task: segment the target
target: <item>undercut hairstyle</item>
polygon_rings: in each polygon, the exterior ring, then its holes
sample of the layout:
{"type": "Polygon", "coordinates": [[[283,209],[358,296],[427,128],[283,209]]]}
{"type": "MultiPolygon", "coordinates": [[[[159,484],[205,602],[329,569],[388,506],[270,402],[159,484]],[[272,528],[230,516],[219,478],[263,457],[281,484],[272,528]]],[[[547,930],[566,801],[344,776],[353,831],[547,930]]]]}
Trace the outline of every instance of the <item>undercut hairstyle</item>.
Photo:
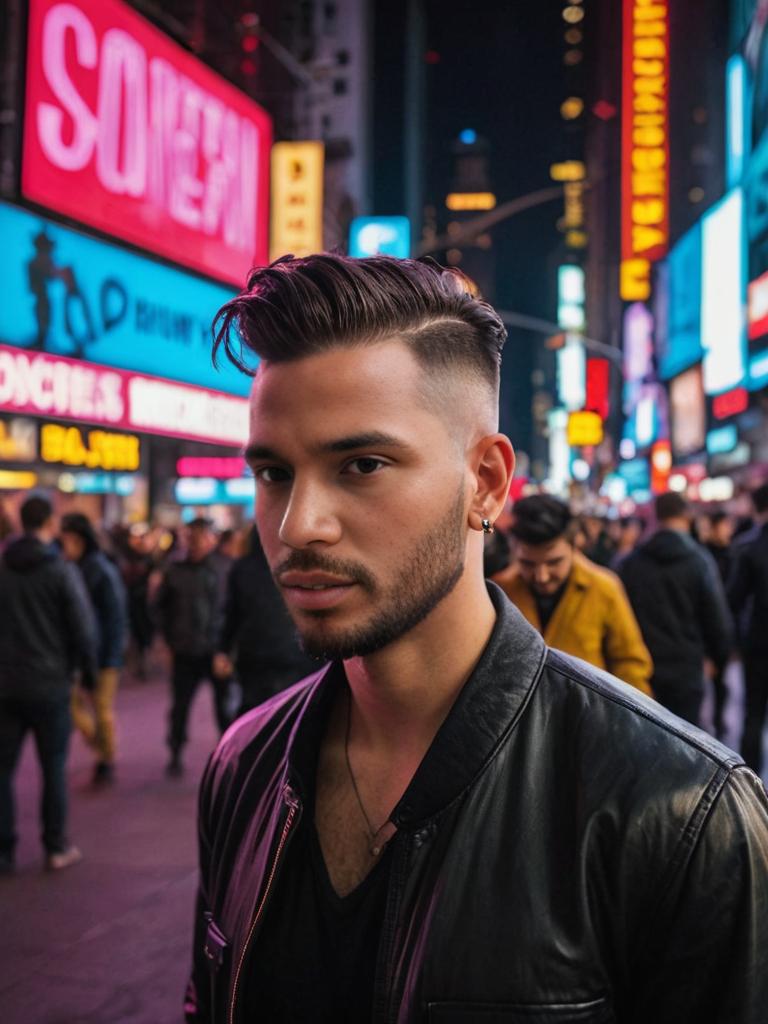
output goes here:
{"type": "Polygon", "coordinates": [[[578,527],[577,521],[566,503],[551,495],[541,494],[522,498],[514,504],[513,511],[514,520],[510,533],[518,540],[527,545],[535,546],[548,544],[561,538],[572,542],[578,527]]]}
{"type": "Polygon", "coordinates": [[[51,502],[45,497],[41,495],[34,495],[24,501],[20,509],[20,517],[22,526],[25,531],[32,531],[41,529],[51,520],[53,513],[53,507],[51,502]]]}
{"type": "Polygon", "coordinates": [[[326,253],[300,258],[286,256],[265,267],[252,270],[245,290],[222,307],[214,321],[214,363],[220,350],[241,370],[252,375],[247,359],[249,350],[268,363],[288,362],[337,348],[371,344],[395,337],[403,340],[412,350],[417,361],[428,370],[464,368],[488,384],[496,398],[498,393],[501,353],[507,332],[501,319],[490,305],[471,294],[467,280],[458,272],[444,269],[431,260],[426,261],[380,256],[358,259],[338,254],[326,253]]]}
{"type": "Polygon", "coordinates": [[[676,518],[688,518],[690,515],[690,506],[687,500],[678,492],[670,491],[657,496],[655,500],[655,511],[657,519],[661,522],[676,518]]]}

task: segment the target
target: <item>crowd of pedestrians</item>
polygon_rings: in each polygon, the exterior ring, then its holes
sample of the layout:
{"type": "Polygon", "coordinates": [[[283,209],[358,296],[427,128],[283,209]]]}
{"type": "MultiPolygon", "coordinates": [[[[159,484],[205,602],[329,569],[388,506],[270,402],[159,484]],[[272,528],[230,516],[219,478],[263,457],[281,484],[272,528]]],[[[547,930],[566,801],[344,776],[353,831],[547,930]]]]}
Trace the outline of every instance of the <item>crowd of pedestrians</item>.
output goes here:
{"type": "Polygon", "coordinates": [[[739,749],[747,764],[760,774],[762,767],[763,736],[768,705],[768,501],[768,483],[752,492],[753,518],[745,521],[721,508],[699,511],[675,491],[656,496],[651,517],[636,515],[614,520],[595,515],[577,517],[565,502],[548,494],[524,497],[511,508],[510,522],[504,525],[505,539],[489,538],[485,569],[553,648],[559,648],[613,674],[650,695],[679,716],[699,726],[707,687],[713,692],[713,730],[719,739],[725,738],[725,709],[729,698],[726,669],[733,658],[741,658],[745,686],[744,719],[739,749]]]}

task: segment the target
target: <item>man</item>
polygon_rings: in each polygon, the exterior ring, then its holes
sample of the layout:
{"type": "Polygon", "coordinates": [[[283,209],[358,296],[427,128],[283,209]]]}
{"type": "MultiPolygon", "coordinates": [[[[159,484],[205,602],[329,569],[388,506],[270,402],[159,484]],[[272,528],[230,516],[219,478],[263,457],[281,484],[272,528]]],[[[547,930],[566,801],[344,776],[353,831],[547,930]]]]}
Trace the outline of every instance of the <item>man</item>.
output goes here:
{"type": "Polygon", "coordinates": [[[712,662],[714,671],[723,671],[731,650],[731,627],[730,616],[716,567],[708,555],[690,536],[690,508],[685,498],[675,491],[657,496],[655,503],[658,528],[651,538],[625,559],[620,568],[620,574],[654,663],[651,685],[658,700],[682,718],[698,726],[704,693],[705,659],[712,662]]]}
{"type": "Polygon", "coordinates": [[[218,678],[225,679],[236,673],[241,690],[241,700],[238,717],[307,675],[315,667],[310,658],[301,651],[293,624],[273,580],[255,527],[251,530],[248,553],[235,561],[229,573],[221,633],[213,668],[218,678]]]}
{"type": "Polygon", "coordinates": [[[113,783],[116,746],[115,702],[124,653],[127,625],[127,610],[125,589],[117,567],[103,553],[91,521],[82,513],[69,513],[61,519],[60,540],[64,556],[78,567],[89,595],[96,618],[98,635],[97,674],[93,681],[84,678],[82,686],[76,686],[73,692],[72,713],[74,723],[97,756],[93,774],[93,785],[100,786],[113,783]]]}
{"type": "MultiPolygon", "coordinates": [[[[723,587],[727,586],[733,559],[732,541],[735,523],[732,516],[721,508],[706,514],[706,537],[702,543],[710,555],[717,568],[723,587]]],[[[728,699],[728,688],[726,676],[726,664],[712,674],[712,680],[714,695],[714,705],[713,722],[716,736],[720,739],[724,738],[726,733],[725,718],[725,711],[728,699]]]]}
{"type": "Polygon", "coordinates": [[[652,663],[636,620],[620,582],[613,573],[594,564],[574,549],[573,538],[577,523],[566,504],[554,496],[543,494],[523,498],[515,504],[511,532],[516,542],[516,557],[510,567],[493,577],[525,617],[543,636],[548,646],[564,651],[614,675],[649,695],[652,663]]]}
{"type": "Polygon", "coordinates": [[[216,719],[221,733],[229,726],[228,683],[214,678],[212,662],[220,627],[222,583],[219,570],[212,557],[217,537],[212,524],[207,518],[199,517],[189,523],[187,529],[187,553],[184,559],[170,563],[165,571],[155,599],[155,610],[161,630],[172,653],[172,704],[169,715],[168,742],[170,757],[166,770],[170,777],[179,777],[184,771],[182,753],[187,741],[187,725],[191,703],[201,682],[205,680],[211,681],[216,719]]]}
{"type": "Polygon", "coordinates": [[[435,265],[381,256],[359,260],[326,254],[282,261],[253,272],[247,290],[224,308],[218,338],[239,360],[239,343],[261,356],[253,391],[248,457],[257,479],[256,519],[267,559],[307,650],[330,664],[233,724],[207,766],[200,797],[201,881],[187,1013],[189,1022],[344,1022],[499,1021],[764,1022],[768,991],[768,807],[761,785],[736,756],[609,676],[551,650],[495,585],[483,579],[483,540],[506,500],[513,467],[512,445],[497,429],[499,361],[506,330],[495,312],[435,265]]]}
{"type": "Polygon", "coordinates": [[[734,565],[728,584],[728,599],[734,614],[743,627],[740,642],[743,660],[746,695],[744,730],[741,743],[741,752],[747,764],[759,773],[762,769],[763,733],[768,703],[768,482],[753,491],[752,498],[755,514],[755,528],[733,547],[734,565]]]}
{"type": "Polygon", "coordinates": [[[611,561],[610,567],[613,571],[618,573],[622,562],[627,556],[635,550],[646,529],[647,525],[643,517],[636,515],[630,515],[620,518],[618,525],[618,536],[616,550],[611,561]]]}
{"type": "Polygon", "coordinates": [[[83,859],[80,850],[70,842],[67,833],[67,785],[65,772],[70,732],[70,692],[75,669],[89,675],[95,668],[95,625],[88,598],[76,569],[64,562],[52,544],[55,536],[52,505],[44,496],[32,496],[21,505],[22,538],[10,543],[0,561],[0,872],[13,871],[16,839],[12,780],[26,733],[33,733],[42,776],[42,841],[46,854],[46,865],[51,871],[64,869],[83,859]]]}

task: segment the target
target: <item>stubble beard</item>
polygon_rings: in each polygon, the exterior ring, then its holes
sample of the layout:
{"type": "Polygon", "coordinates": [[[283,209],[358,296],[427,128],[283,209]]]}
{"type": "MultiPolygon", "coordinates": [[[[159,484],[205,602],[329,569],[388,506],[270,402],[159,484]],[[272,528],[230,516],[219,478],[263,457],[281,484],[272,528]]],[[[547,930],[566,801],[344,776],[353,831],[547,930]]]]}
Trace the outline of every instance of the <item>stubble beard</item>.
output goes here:
{"type": "MultiPolygon", "coordinates": [[[[297,624],[300,643],[306,653],[319,661],[342,660],[374,654],[396,641],[416,627],[453,591],[464,571],[465,538],[463,492],[459,492],[457,499],[446,515],[427,532],[415,545],[412,553],[392,584],[383,591],[373,576],[360,567],[345,566],[351,577],[373,598],[374,612],[366,623],[345,629],[333,627],[333,610],[310,613],[315,625],[297,624]]],[[[296,568],[341,569],[341,563],[311,557],[309,561],[302,559],[291,560],[296,568]]]]}

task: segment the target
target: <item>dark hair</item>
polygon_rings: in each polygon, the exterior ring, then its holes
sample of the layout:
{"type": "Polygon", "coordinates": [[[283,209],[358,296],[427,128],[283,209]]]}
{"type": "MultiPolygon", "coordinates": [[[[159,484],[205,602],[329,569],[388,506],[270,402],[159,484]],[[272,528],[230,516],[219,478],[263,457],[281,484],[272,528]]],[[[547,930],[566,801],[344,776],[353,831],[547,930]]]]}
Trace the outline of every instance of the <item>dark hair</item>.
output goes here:
{"type": "Polygon", "coordinates": [[[381,256],[357,259],[330,252],[301,258],[286,256],[251,272],[245,291],[224,305],[215,318],[214,362],[220,348],[239,369],[253,374],[244,357],[244,347],[268,362],[288,362],[340,346],[374,342],[396,335],[403,338],[423,365],[445,367],[461,364],[472,368],[497,390],[502,347],[507,333],[503,323],[491,306],[471,294],[466,279],[456,271],[445,270],[434,262],[381,256]]]}
{"type": "Polygon", "coordinates": [[[621,529],[626,529],[632,526],[637,526],[642,531],[646,530],[647,522],[643,516],[636,514],[629,514],[631,515],[621,517],[619,521],[621,529]]]}
{"type": "Polygon", "coordinates": [[[754,506],[757,513],[761,514],[768,511],[768,483],[764,483],[757,488],[752,492],[751,497],[754,506]]]}
{"type": "Polygon", "coordinates": [[[97,536],[93,526],[89,519],[83,513],[69,513],[62,517],[60,528],[61,532],[75,534],[83,540],[85,545],[85,552],[87,553],[100,548],[97,536]]]}
{"type": "Polygon", "coordinates": [[[539,494],[521,499],[514,504],[513,511],[514,520],[511,530],[513,536],[524,543],[531,545],[541,545],[550,543],[564,536],[570,541],[573,537],[576,522],[567,504],[554,496],[546,494],[539,494]]]}
{"type": "Polygon", "coordinates": [[[198,516],[187,523],[187,528],[191,530],[214,530],[214,524],[212,520],[206,517],[198,516]]]}
{"type": "Polygon", "coordinates": [[[43,528],[53,515],[53,506],[47,498],[41,495],[35,495],[26,499],[21,506],[20,511],[21,524],[24,530],[31,531],[43,528]]]}
{"type": "Polygon", "coordinates": [[[716,509],[718,510],[711,511],[707,513],[707,517],[711,526],[716,526],[730,518],[729,513],[723,509],[716,509]]]}
{"type": "Polygon", "coordinates": [[[674,518],[687,517],[690,512],[690,506],[687,500],[678,492],[670,491],[657,496],[655,500],[655,511],[657,519],[662,522],[674,518]]]}

